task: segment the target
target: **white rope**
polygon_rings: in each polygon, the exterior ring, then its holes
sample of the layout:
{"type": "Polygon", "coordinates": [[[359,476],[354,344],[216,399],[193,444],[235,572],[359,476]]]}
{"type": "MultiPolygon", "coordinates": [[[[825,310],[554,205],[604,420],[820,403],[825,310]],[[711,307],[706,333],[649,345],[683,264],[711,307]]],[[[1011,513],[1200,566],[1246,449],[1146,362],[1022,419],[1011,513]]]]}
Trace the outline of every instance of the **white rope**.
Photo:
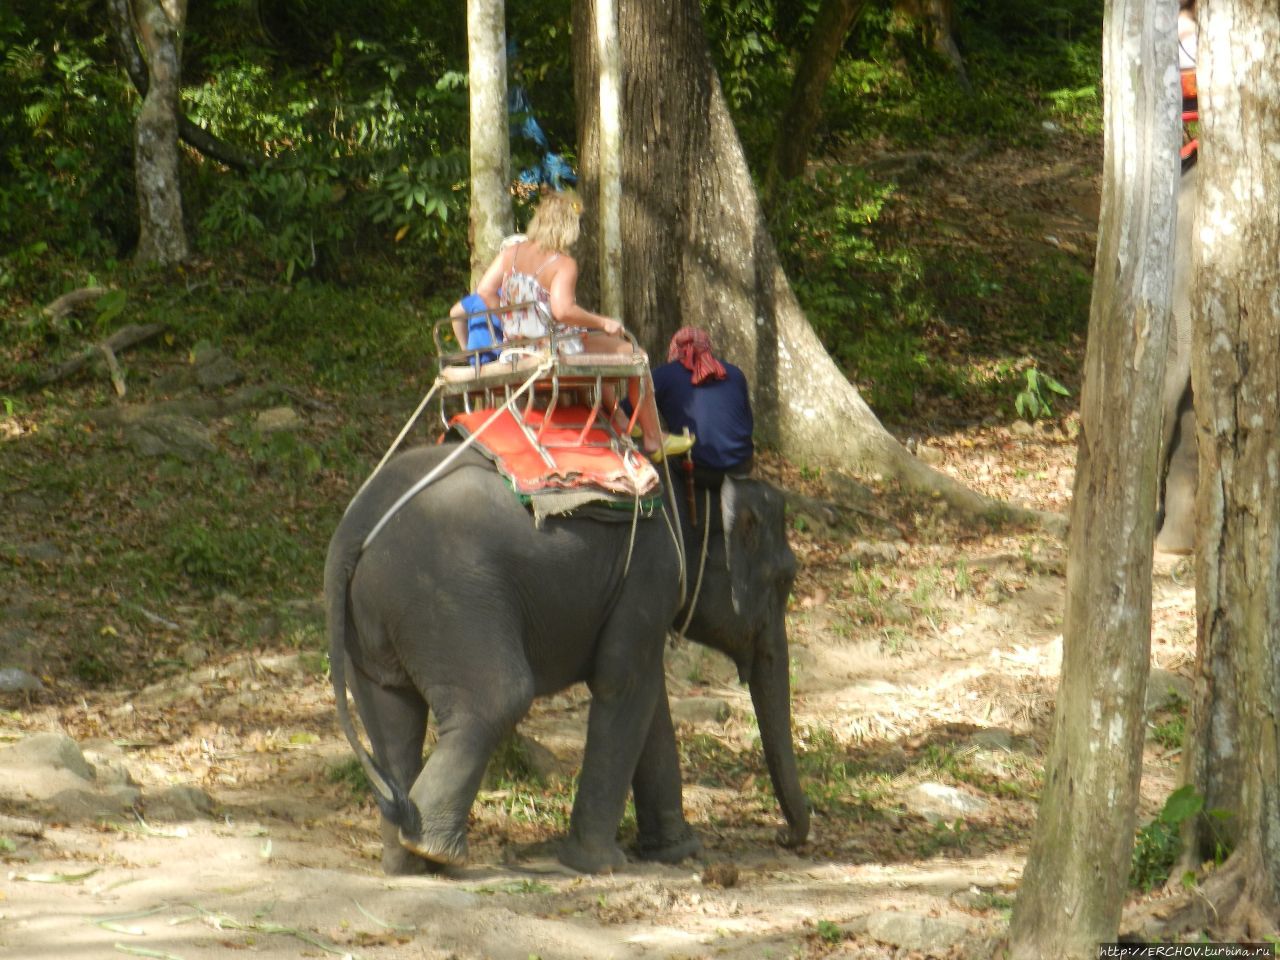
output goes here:
{"type": "MultiPolygon", "coordinates": [[[[638,485],[634,500],[632,521],[628,546],[623,575],[624,581],[628,575],[635,546],[638,525],[638,521],[641,508],[641,500],[638,485]]],[[[624,452],[623,459],[625,464],[626,456],[624,452]]]]}
{"type": "Polygon", "coordinates": [[[437,380],[415,410],[401,431],[372,472],[362,484],[350,501],[344,513],[348,512],[364,490],[385,465],[398,448],[432,398],[440,387],[440,381],[437,380]]]}
{"type": "Polygon", "coordinates": [[[693,617],[699,597],[709,551],[709,534],[711,525],[709,516],[710,492],[709,488],[704,488],[704,507],[703,511],[704,527],[697,578],[695,582],[693,595],[690,601],[687,615],[676,636],[676,642],[683,640],[687,629],[693,617]]]}
{"type": "Polygon", "coordinates": [[[671,475],[669,458],[664,457],[663,464],[666,486],[669,495],[670,505],[670,512],[668,512],[668,504],[664,501],[663,508],[663,515],[676,550],[678,565],[678,574],[680,590],[679,602],[682,606],[685,599],[687,587],[687,573],[686,560],[682,536],[678,534],[673,524],[673,519],[679,524],[676,496],[677,495],[671,475]]]}
{"type": "Polygon", "coordinates": [[[365,538],[361,548],[362,552],[367,549],[370,543],[396,513],[410,500],[431,483],[492,424],[541,378],[553,368],[554,360],[548,359],[533,372],[520,388],[516,391],[475,431],[432,470],[408,489],[391,507],[365,538]]]}

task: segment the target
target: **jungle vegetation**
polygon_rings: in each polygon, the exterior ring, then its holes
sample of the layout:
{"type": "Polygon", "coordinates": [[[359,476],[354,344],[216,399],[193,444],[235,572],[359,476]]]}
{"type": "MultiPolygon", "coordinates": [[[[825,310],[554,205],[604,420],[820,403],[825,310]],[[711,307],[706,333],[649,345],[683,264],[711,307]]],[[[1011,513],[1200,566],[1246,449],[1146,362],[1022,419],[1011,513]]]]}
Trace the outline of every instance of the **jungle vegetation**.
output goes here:
{"type": "MultiPolygon", "coordinates": [[[[0,390],[9,397],[61,351],[158,309],[191,341],[249,334],[263,348],[309,357],[323,380],[327,355],[367,353],[378,342],[384,363],[414,362],[431,344],[416,331],[465,289],[467,265],[467,125],[465,12],[463,4],[316,0],[220,0],[191,5],[182,44],[182,107],[185,118],[243,162],[230,165],[184,144],[180,191],[193,255],[177,272],[141,270],[133,261],[139,237],[130,134],[140,103],[102,5],[90,0],[19,0],[0,11],[0,309],[13,322],[67,291],[91,285],[128,286],[135,292],[72,318],[94,330],[43,329],[39,343],[5,323],[7,363],[0,390]],[[171,293],[197,283],[255,291],[219,304],[214,316],[172,309],[171,293]],[[293,294],[334,309],[310,309],[304,330],[281,320],[293,294]],[[339,321],[361,303],[362,326],[339,321]]],[[[920,245],[898,227],[913,211],[913,178],[940,158],[1095,141],[1101,124],[1099,92],[1101,4],[1089,1],[987,3],[957,2],[953,32],[964,61],[963,77],[937,52],[907,6],[866,2],[844,39],[822,99],[805,173],[770,190],[770,228],[793,287],[825,346],[883,418],[908,419],[918,396],[939,396],[1008,416],[1029,368],[1072,383],[1087,313],[1088,274],[1061,252],[1004,263],[965,243],[920,245]],[[980,361],[945,355],[956,336],[979,346],[980,361]]],[[[753,170],[763,178],[821,4],[756,0],[709,0],[703,5],[708,41],[753,170]]],[[[530,10],[510,4],[508,25],[513,170],[530,171],[548,150],[576,164],[569,1],[557,0],[530,10]],[[545,134],[546,149],[528,136],[533,123],[545,134]]]]}

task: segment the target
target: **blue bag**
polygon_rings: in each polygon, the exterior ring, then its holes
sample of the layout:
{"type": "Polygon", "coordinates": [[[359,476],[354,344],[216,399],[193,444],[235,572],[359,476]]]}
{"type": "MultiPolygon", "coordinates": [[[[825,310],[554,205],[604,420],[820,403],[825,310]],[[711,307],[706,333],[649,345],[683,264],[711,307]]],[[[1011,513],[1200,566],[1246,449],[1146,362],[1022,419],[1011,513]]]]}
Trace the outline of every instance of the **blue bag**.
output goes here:
{"type": "MultiPolygon", "coordinates": [[[[479,295],[472,293],[462,298],[461,303],[468,316],[467,341],[466,350],[478,350],[500,344],[502,336],[501,324],[495,312],[490,312],[486,303],[479,295]]],[[[479,363],[487,363],[497,359],[498,353],[493,350],[486,350],[470,361],[473,366],[479,363]]]]}

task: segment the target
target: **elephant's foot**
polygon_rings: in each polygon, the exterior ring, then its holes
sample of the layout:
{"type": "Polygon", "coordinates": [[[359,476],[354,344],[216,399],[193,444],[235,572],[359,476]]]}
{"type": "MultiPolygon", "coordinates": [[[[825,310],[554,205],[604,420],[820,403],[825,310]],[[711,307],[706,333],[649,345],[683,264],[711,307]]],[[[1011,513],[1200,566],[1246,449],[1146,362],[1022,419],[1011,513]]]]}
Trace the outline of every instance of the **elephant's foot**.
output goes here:
{"type": "Polygon", "coordinates": [[[383,848],[381,865],[384,873],[389,876],[419,875],[425,873],[433,872],[433,868],[437,869],[433,863],[418,856],[399,843],[400,830],[395,824],[384,818],[381,823],[381,836],[383,848]]]}
{"type": "Polygon", "coordinates": [[[663,838],[641,839],[635,851],[638,858],[642,860],[674,864],[701,853],[702,847],[699,839],[692,829],[686,825],[681,835],[671,838],[663,838]]]}
{"type": "Polygon", "coordinates": [[[382,858],[382,870],[388,876],[408,876],[428,874],[438,872],[441,865],[417,855],[397,842],[394,846],[384,846],[382,858]]]}
{"type": "Polygon", "coordinates": [[[1171,476],[1165,500],[1165,512],[1163,522],[1155,540],[1155,552],[1164,554],[1185,555],[1193,554],[1195,541],[1194,485],[1179,485],[1175,485],[1171,476]],[[1191,489],[1181,489],[1180,486],[1189,486],[1191,489]]]}
{"type": "Polygon", "coordinates": [[[399,846],[428,862],[427,870],[432,870],[432,863],[438,871],[440,867],[455,867],[464,865],[468,858],[468,849],[465,834],[458,834],[447,837],[430,835],[411,837],[401,831],[399,835],[399,846]]]}
{"type": "Polygon", "coordinates": [[[1161,529],[1155,540],[1155,549],[1157,553],[1188,556],[1194,552],[1194,535],[1192,531],[1178,528],[1170,529],[1170,524],[1166,523],[1161,529]]]}
{"type": "Polygon", "coordinates": [[[1194,514],[1193,509],[1169,509],[1167,506],[1164,521],[1155,539],[1155,549],[1157,553],[1179,555],[1188,555],[1194,552],[1195,533],[1194,514]]]}
{"type": "Polygon", "coordinates": [[[625,854],[615,843],[603,844],[584,844],[570,837],[562,841],[557,856],[561,863],[581,873],[594,874],[611,873],[626,866],[628,861],[625,854]]]}

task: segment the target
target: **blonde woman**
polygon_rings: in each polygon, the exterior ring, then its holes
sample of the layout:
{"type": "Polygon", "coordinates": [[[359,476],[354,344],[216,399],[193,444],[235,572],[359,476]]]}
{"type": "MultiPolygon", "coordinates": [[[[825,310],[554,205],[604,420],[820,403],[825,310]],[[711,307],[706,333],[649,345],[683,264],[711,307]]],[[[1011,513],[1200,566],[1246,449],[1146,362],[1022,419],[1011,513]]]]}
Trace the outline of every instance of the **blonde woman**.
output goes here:
{"type": "MultiPolygon", "coordinates": [[[[503,313],[503,339],[547,337],[547,315],[557,326],[557,342],[562,353],[632,353],[632,344],[621,336],[624,327],[620,320],[589,311],[576,302],[577,263],[570,252],[579,235],[580,204],[571,193],[549,192],[543,195],[522,239],[504,245],[477,285],[476,292],[491,308],[527,303],[539,305],[503,313]]],[[[662,436],[650,381],[638,417],[644,451],[655,460],[684,453],[693,443],[685,436],[662,436]]],[[[639,383],[633,379],[628,389],[633,406],[639,394],[639,383]]]]}

